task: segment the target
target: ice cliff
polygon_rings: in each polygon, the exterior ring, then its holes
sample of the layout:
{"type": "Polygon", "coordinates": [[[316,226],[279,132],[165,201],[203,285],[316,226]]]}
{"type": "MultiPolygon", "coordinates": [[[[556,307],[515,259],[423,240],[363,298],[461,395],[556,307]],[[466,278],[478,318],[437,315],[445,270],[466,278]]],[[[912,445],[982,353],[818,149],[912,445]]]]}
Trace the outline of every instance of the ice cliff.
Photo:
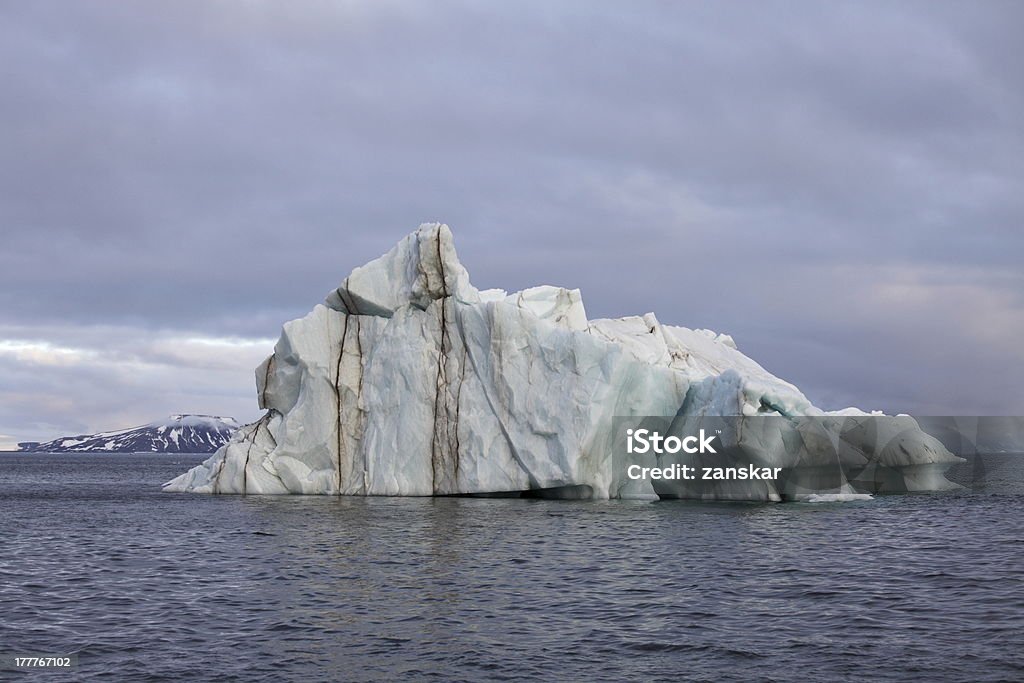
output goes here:
{"type": "Polygon", "coordinates": [[[383,256],[355,270],[305,317],[285,324],[274,352],[255,372],[262,420],[242,428],[210,459],[166,484],[166,490],[223,493],[381,495],[433,495],[535,492],[594,498],[684,498],[778,500],[818,494],[841,496],[882,491],[925,490],[949,486],[941,473],[957,459],[910,421],[887,418],[882,439],[872,417],[854,409],[830,416],[815,408],[796,387],[772,375],[739,351],[730,336],[661,324],[654,315],[588,321],[579,291],[543,285],[515,293],[474,288],[456,254],[450,229],[444,225],[426,223],[383,256]],[[623,418],[666,415],[678,422],[713,416],[740,416],[739,428],[724,431],[730,449],[723,458],[754,459],[787,468],[783,482],[679,483],[629,480],[620,451],[623,418]],[[769,429],[743,428],[743,421],[774,415],[769,429]],[[811,428],[799,418],[817,420],[811,428]]]}

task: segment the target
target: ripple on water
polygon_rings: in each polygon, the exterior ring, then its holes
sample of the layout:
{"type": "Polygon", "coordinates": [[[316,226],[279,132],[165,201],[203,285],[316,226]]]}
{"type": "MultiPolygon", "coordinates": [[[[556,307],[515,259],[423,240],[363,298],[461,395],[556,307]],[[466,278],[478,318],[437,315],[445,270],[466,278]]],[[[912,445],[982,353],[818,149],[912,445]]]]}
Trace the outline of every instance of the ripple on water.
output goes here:
{"type": "Polygon", "coordinates": [[[453,680],[591,679],[830,680],[1011,680],[1024,678],[1024,535],[1020,530],[1024,486],[1010,491],[1003,475],[998,497],[979,491],[816,505],[704,505],[679,502],[648,504],[492,499],[350,499],[290,497],[219,497],[161,494],[157,485],[182,469],[182,456],[96,456],[1,456],[0,510],[6,523],[0,531],[0,650],[80,654],[80,667],[64,680],[141,679],[159,673],[163,680],[273,681],[430,679],[453,680]]]}

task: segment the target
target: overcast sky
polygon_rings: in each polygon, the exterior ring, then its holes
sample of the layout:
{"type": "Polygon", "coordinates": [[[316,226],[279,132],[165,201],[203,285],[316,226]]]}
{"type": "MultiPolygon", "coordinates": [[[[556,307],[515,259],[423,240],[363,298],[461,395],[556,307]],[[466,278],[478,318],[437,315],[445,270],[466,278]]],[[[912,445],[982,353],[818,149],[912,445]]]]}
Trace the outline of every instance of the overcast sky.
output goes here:
{"type": "Polygon", "coordinates": [[[1024,414],[1024,2],[855,2],[536,2],[34,2],[0,2],[0,445],[143,423],[179,411],[258,417],[252,374],[287,320],[304,315],[354,267],[382,253],[424,220],[448,222],[475,286],[513,289],[545,283],[581,288],[591,318],[656,312],[662,322],[731,333],[741,349],[827,409],[848,406],[923,414],[1024,414]]]}

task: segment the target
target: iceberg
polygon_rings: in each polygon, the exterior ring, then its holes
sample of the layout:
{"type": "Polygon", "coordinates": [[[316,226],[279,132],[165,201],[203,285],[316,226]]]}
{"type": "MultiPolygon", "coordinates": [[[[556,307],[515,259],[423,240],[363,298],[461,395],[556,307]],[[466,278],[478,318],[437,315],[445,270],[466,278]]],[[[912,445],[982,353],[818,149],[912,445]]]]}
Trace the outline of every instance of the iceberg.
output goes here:
{"type": "MultiPolygon", "coordinates": [[[[257,395],[263,418],[242,428],[208,460],[164,485],[168,492],[421,496],[444,495],[521,495],[601,499],[806,500],[812,495],[859,499],[878,492],[932,490],[952,487],[942,473],[959,460],[908,417],[890,418],[851,409],[830,414],[818,409],[793,385],[776,377],[739,351],[729,335],[662,324],[653,313],[616,319],[588,320],[579,291],[544,285],[513,293],[475,289],[457,256],[449,227],[425,223],[383,256],[354,270],[305,317],[286,323],[272,355],[256,369],[257,395]],[[724,448],[720,461],[779,467],[785,475],[777,481],[651,481],[630,479],[621,446],[624,420],[636,422],[659,415],[679,428],[695,428],[707,419],[729,419],[718,433],[724,448]]],[[[647,466],[675,461],[647,456],[647,466]]]]}

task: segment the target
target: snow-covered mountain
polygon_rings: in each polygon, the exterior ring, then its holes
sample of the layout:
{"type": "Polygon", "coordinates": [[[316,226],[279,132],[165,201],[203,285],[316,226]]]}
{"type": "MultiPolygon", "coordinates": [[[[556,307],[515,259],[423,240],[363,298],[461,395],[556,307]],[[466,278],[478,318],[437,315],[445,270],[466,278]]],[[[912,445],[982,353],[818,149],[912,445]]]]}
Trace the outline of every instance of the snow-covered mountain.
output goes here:
{"type": "Polygon", "coordinates": [[[172,415],[168,419],[122,430],[94,434],[63,437],[44,443],[31,442],[19,444],[21,451],[58,453],[73,452],[114,452],[121,453],[144,452],[185,453],[213,453],[227,442],[240,425],[234,418],[200,415],[172,415]]]}

